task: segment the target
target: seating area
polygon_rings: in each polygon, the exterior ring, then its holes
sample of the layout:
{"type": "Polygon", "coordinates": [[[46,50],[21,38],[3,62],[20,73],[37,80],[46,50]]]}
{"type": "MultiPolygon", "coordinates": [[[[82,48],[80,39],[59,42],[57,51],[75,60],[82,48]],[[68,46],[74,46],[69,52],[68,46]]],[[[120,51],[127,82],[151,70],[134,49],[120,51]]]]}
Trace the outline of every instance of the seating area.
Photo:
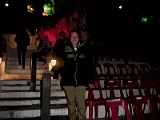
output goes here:
{"type": "Polygon", "coordinates": [[[110,63],[98,64],[99,63],[95,64],[95,81],[93,85],[94,86],[88,86],[88,97],[86,100],[86,107],[89,106],[89,120],[93,120],[93,113],[95,116],[95,118],[98,118],[99,105],[103,105],[105,109],[105,118],[107,118],[107,120],[118,120],[119,118],[119,106],[123,107],[125,112],[124,116],[125,116],[126,120],[158,120],[160,117],[158,113],[160,113],[160,89],[158,88],[160,77],[160,68],[157,66],[149,66],[146,64],[129,64],[127,65],[119,63],[115,64],[110,63]],[[97,94],[95,94],[95,91],[98,91],[97,94]]]}

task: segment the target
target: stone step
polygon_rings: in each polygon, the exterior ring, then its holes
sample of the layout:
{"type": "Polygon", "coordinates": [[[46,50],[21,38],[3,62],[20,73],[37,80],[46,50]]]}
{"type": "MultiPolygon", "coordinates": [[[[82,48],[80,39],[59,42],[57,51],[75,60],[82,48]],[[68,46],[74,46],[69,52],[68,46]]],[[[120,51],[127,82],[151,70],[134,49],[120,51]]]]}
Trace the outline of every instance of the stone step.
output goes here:
{"type": "MultiPolygon", "coordinates": [[[[3,91],[5,90],[14,91],[18,90],[17,91],[19,90],[24,91],[28,90],[29,91],[30,90],[30,86],[28,85],[29,86],[25,85],[27,86],[23,85],[16,85],[18,86],[14,85],[15,86],[9,85],[11,86],[7,85],[2,85],[4,86],[1,86],[0,90],[3,91]]],[[[61,86],[53,85],[51,85],[51,90],[61,90],[61,86]]],[[[40,86],[36,86],[36,90],[40,90],[40,86]]]]}
{"type": "Polygon", "coordinates": [[[36,45],[34,44],[29,44],[31,45],[27,46],[27,50],[37,50],[36,45]]]}
{"type": "MultiPolygon", "coordinates": [[[[12,80],[10,79],[17,80],[27,80],[25,79],[30,80],[31,79],[31,75],[27,74],[29,75],[19,74],[5,74],[0,76],[0,80],[12,80]]],[[[36,79],[38,80],[42,80],[42,74],[36,74],[36,79]]]]}
{"type": "MultiPolygon", "coordinates": [[[[1,87],[3,85],[29,85],[30,84],[30,80],[1,80],[0,83],[1,87]]],[[[54,85],[60,85],[60,81],[61,80],[57,79],[52,80],[51,78],[51,84],[54,85]]],[[[41,80],[36,80],[36,84],[39,85],[40,85],[41,80]]]]}
{"type": "MultiPolygon", "coordinates": [[[[6,65],[18,65],[18,61],[8,61],[7,60],[6,65]]],[[[44,62],[37,62],[37,66],[44,66],[44,62]]],[[[30,61],[26,61],[25,64],[26,65],[30,65],[32,63],[30,61]]]]}
{"type": "MultiPolygon", "coordinates": [[[[7,57],[7,61],[18,61],[18,59],[15,55],[15,57],[7,57]]],[[[30,57],[26,57],[26,61],[30,61],[32,59],[30,57]]],[[[40,62],[38,60],[37,58],[37,62],[40,62]]]]}
{"type": "MultiPolygon", "coordinates": [[[[6,73],[8,74],[12,74],[23,75],[30,75],[31,74],[31,70],[29,69],[9,69],[11,70],[6,69],[6,73]]],[[[37,69],[36,72],[37,74],[41,74],[47,70],[41,70],[37,69]]]]}
{"type": "MultiPolygon", "coordinates": [[[[9,57],[8,56],[7,61],[17,61],[18,63],[18,58],[9,57]]],[[[26,62],[29,61],[30,61],[30,57],[28,57],[27,59],[26,57],[26,62]]]]}
{"type": "MultiPolygon", "coordinates": [[[[0,119],[11,119],[16,118],[14,119],[19,118],[17,119],[24,118],[29,118],[40,117],[40,109],[34,109],[30,107],[30,110],[26,109],[28,110],[22,110],[24,109],[20,110],[12,110],[0,111],[0,119]]],[[[67,107],[63,108],[65,107],[61,108],[60,107],[58,108],[51,108],[50,111],[50,115],[53,116],[61,116],[68,115],[68,111],[67,107]]]]}
{"type": "MultiPolygon", "coordinates": [[[[30,82],[32,81],[28,80],[16,80],[18,81],[12,80],[8,80],[6,81],[0,81],[0,90],[3,91],[8,91],[6,90],[11,91],[27,91],[25,90],[29,91],[30,89],[30,82]]],[[[51,83],[51,90],[61,90],[60,81],[61,80],[53,80],[52,78],[51,83]]],[[[36,81],[36,90],[40,90],[40,81],[36,81]]]]}
{"type": "MultiPolygon", "coordinates": [[[[8,65],[7,63],[6,68],[7,70],[14,69],[21,69],[22,71],[22,65],[8,65]]],[[[43,65],[44,66],[37,65],[37,69],[45,70],[45,66],[43,65]]],[[[29,65],[25,65],[25,69],[31,69],[31,66],[29,65]]]]}
{"type": "MultiPolygon", "coordinates": [[[[1,101],[3,99],[23,99],[32,98],[33,99],[40,98],[40,91],[32,92],[28,91],[24,92],[19,91],[21,92],[16,91],[18,92],[5,91],[7,92],[0,92],[0,97],[1,101]]],[[[65,94],[63,90],[51,90],[51,97],[65,97],[65,94]]]]}
{"type": "MultiPolygon", "coordinates": [[[[13,107],[9,106],[4,107],[6,108],[2,107],[1,106],[0,111],[4,111],[17,110],[29,110],[36,109],[40,109],[40,105],[38,104],[34,104],[36,105],[26,106],[11,106],[13,107]]],[[[53,109],[61,108],[65,108],[68,106],[66,104],[63,104],[59,105],[50,105],[50,108],[53,109]]]]}
{"type": "MultiPolygon", "coordinates": [[[[17,110],[13,109],[13,108],[9,110],[5,109],[6,110],[1,110],[0,113],[0,119],[19,119],[26,118],[30,119],[33,118],[37,119],[36,118],[41,116],[41,111],[39,106],[39,109],[33,106],[34,107],[29,107],[31,106],[24,108],[19,109],[21,108],[17,108],[17,110]]],[[[51,106],[50,112],[50,116],[68,116],[68,109],[66,105],[60,106],[61,105],[57,106],[51,106]]],[[[100,105],[99,104],[99,109],[101,109],[101,111],[97,113],[100,113],[97,115],[100,117],[92,120],[107,120],[103,117],[105,117],[105,110],[104,106],[100,105]]],[[[85,120],[88,120],[89,116],[89,110],[87,106],[86,111],[86,117],[87,119],[85,120]]],[[[56,118],[53,120],[65,120],[64,118],[56,119],[56,118]]],[[[95,118],[94,115],[94,111],[93,114],[93,118],[95,118]]]]}
{"type": "MultiPolygon", "coordinates": [[[[12,107],[17,106],[27,106],[36,105],[40,105],[41,102],[40,99],[36,99],[30,100],[32,99],[26,100],[27,99],[23,100],[18,100],[20,99],[16,100],[1,100],[0,103],[0,107],[10,106],[10,107],[14,106],[12,107]]],[[[50,103],[52,105],[56,105],[67,104],[66,98],[51,98],[50,103]]]]}
{"type": "MultiPolygon", "coordinates": [[[[6,56],[10,57],[14,57],[12,58],[17,57],[17,50],[16,49],[8,48],[7,47],[6,56]]],[[[26,53],[26,58],[30,58],[32,52],[40,52],[38,50],[34,49],[29,50],[29,48],[26,53]]]]}

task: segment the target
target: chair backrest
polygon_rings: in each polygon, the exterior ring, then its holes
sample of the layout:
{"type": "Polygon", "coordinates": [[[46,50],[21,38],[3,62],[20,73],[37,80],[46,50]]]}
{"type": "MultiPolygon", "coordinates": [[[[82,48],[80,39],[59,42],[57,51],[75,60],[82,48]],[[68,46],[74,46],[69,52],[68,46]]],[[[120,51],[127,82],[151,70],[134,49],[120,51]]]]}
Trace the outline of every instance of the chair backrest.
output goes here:
{"type": "Polygon", "coordinates": [[[116,64],[118,72],[122,78],[123,79],[132,79],[128,69],[126,65],[124,64],[116,64]]]}
{"type": "Polygon", "coordinates": [[[131,74],[133,79],[138,80],[140,76],[140,71],[139,67],[135,64],[128,64],[129,70],[130,70],[130,74],[131,74]]]}
{"type": "Polygon", "coordinates": [[[134,89],[133,91],[134,88],[138,89],[139,95],[137,96],[142,96],[142,92],[137,80],[125,80],[125,87],[128,87],[129,91],[129,95],[127,92],[127,91],[126,89],[126,94],[128,98],[134,97],[135,96],[134,93],[134,89]]]}
{"type": "Polygon", "coordinates": [[[160,67],[157,65],[151,65],[150,68],[151,66],[151,71],[159,71],[160,69],[160,67]]]}
{"type": "Polygon", "coordinates": [[[140,69],[141,71],[145,71],[150,72],[150,69],[148,65],[146,64],[139,64],[140,69]]]}
{"type": "Polygon", "coordinates": [[[144,114],[143,110],[142,105],[148,105],[148,106],[150,109],[151,115],[151,119],[149,120],[158,120],[155,114],[155,112],[153,108],[153,106],[151,102],[147,97],[142,96],[140,97],[133,97],[131,100],[133,108],[133,109],[135,116],[136,120],[146,120],[144,116],[144,114]]]}
{"type": "Polygon", "coordinates": [[[105,63],[104,66],[104,67],[106,74],[106,79],[121,79],[118,77],[120,77],[118,73],[117,72],[116,68],[113,64],[109,63],[105,63]]]}
{"type": "Polygon", "coordinates": [[[95,73],[94,71],[95,76],[95,80],[100,80],[102,76],[103,77],[105,78],[106,76],[105,72],[102,70],[102,66],[100,64],[96,63],[94,66],[94,69],[95,73]]]}
{"type": "Polygon", "coordinates": [[[160,93],[156,83],[152,80],[151,79],[147,79],[149,80],[146,80],[142,82],[142,86],[145,88],[143,88],[144,90],[145,96],[151,98],[154,96],[160,95],[160,93]],[[156,93],[156,94],[155,95],[155,93],[156,93]]]}
{"type": "Polygon", "coordinates": [[[125,113],[126,113],[127,120],[132,120],[132,118],[129,112],[127,103],[126,102],[124,99],[120,98],[121,99],[117,99],[113,100],[112,98],[112,101],[107,101],[106,106],[107,107],[111,108],[112,114],[112,120],[119,120],[118,115],[118,107],[121,106],[125,109],[125,113]]]}
{"type": "Polygon", "coordinates": [[[94,80],[93,87],[89,85],[88,88],[88,99],[92,100],[95,99],[93,89],[97,88],[99,93],[99,98],[97,99],[103,99],[102,89],[100,84],[98,80],[96,80],[95,82],[94,80]]]}
{"type": "Polygon", "coordinates": [[[145,64],[139,64],[141,74],[141,78],[142,80],[151,79],[150,70],[149,66],[145,64]]]}
{"type": "Polygon", "coordinates": [[[120,82],[117,80],[106,80],[105,83],[105,88],[109,88],[109,91],[110,95],[107,95],[107,92],[106,95],[108,98],[109,99],[115,99],[116,97],[114,90],[115,90],[115,87],[119,89],[120,93],[120,97],[123,97],[124,98],[123,92],[121,86],[120,82]]]}

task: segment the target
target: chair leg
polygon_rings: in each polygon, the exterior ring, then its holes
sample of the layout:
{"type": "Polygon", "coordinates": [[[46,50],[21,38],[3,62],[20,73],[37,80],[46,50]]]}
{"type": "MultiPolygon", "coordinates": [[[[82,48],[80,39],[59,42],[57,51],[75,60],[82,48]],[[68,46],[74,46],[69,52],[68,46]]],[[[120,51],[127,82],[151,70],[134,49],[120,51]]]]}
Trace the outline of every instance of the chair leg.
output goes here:
{"type": "Polygon", "coordinates": [[[106,112],[105,117],[108,119],[106,120],[110,120],[111,117],[110,112],[110,108],[109,107],[105,107],[106,112]]]}
{"type": "Polygon", "coordinates": [[[89,120],[93,120],[93,102],[91,100],[89,103],[89,120]]]}

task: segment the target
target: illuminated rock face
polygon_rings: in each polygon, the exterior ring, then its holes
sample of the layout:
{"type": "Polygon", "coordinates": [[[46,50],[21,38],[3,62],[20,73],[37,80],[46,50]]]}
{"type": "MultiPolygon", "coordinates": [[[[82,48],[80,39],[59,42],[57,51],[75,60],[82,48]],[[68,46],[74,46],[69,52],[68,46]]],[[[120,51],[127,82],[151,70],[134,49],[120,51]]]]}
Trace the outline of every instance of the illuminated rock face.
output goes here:
{"type": "Polygon", "coordinates": [[[43,42],[49,44],[46,46],[51,47],[53,47],[56,41],[59,37],[59,32],[64,31],[66,33],[66,37],[70,36],[69,35],[69,31],[73,30],[74,29],[78,29],[76,28],[80,29],[82,38],[82,40],[86,41],[87,39],[88,41],[88,34],[85,30],[87,24],[86,21],[86,16],[85,12],[84,15],[80,17],[78,15],[76,12],[70,13],[70,15],[67,19],[67,17],[64,17],[60,20],[58,22],[55,26],[54,28],[49,28],[44,30],[41,26],[41,29],[38,34],[39,35],[41,40],[43,40],[43,42]]]}

